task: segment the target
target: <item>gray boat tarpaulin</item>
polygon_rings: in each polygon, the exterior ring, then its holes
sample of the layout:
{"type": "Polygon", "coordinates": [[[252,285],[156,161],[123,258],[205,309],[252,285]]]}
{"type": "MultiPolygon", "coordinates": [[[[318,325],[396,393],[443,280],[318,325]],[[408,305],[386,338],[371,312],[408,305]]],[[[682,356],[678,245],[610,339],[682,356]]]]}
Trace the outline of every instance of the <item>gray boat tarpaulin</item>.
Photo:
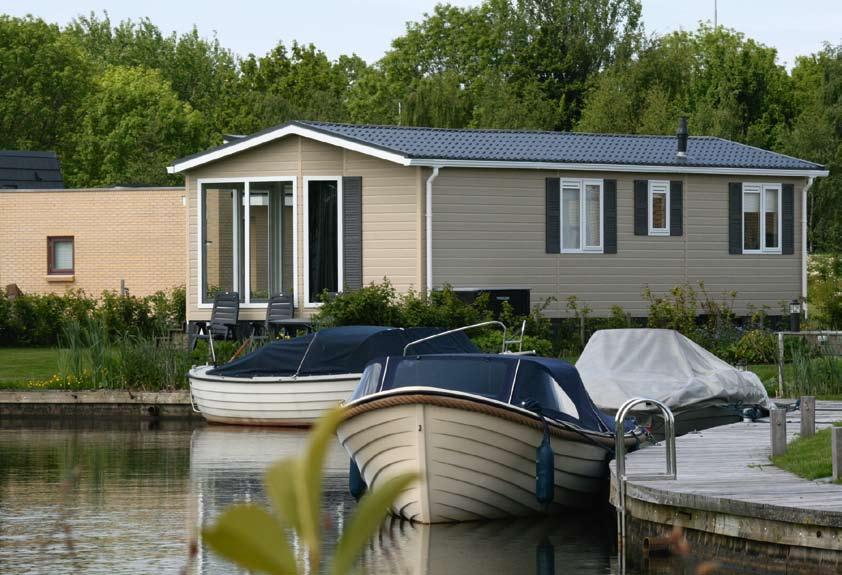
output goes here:
{"type": "Polygon", "coordinates": [[[683,408],[733,404],[757,405],[769,409],[773,406],[758,376],[754,373],[737,369],[676,331],[661,329],[616,329],[596,331],[590,339],[576,365],[586,389],[596,404],[602,409],[617,410],[628,398],[641,397],[659,400],[675,411],[683,408]]]}

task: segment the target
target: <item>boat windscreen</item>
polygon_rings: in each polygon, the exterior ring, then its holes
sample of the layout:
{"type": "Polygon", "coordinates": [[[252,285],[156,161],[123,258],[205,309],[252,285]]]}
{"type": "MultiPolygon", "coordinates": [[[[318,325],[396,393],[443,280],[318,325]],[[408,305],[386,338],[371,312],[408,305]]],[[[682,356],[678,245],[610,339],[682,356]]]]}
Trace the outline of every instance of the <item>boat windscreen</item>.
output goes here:
{"type": "Polygon", "coordinates": [[[405,358],[390,363],[386,379],[383,383],[382,391],[399,388],[422,386],[472,394],[504,402],[508,402],[516,361],[496,361],[494,357],[446,356],[439,357],[428,356],[420,358],[414,357],[405,358]]]}

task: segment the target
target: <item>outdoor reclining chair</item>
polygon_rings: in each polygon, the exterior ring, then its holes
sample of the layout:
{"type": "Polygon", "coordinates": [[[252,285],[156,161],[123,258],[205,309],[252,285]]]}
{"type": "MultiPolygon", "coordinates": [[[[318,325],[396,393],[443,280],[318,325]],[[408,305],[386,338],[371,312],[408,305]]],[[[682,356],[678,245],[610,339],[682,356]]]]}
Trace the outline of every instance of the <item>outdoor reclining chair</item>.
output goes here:
{"type": "Polygon", "coordinates": [[[309,321],[299,318],[294,318],[294,305],[292,296],[278,293],[271,297],[268,303],[266,316],[264,326],[264,337],[272,337],[282,331],[286,333],[292,332],[293,334],[300,329],[304,329],[308,332],[312,332],[312,327],[309,321]]]}
{"type": "Polygon", "coordinates": [[[237,327],[239,316],[239,294],[235,292],[225,292],[215,295],[211,317],[208,322],[197,322],[198,333],[194,336],[193,347],[196,340],[208,340],[211,355],[214,365],[216,365],[216,359],[213,340],[220,340],[237,339],[237,327]]]}

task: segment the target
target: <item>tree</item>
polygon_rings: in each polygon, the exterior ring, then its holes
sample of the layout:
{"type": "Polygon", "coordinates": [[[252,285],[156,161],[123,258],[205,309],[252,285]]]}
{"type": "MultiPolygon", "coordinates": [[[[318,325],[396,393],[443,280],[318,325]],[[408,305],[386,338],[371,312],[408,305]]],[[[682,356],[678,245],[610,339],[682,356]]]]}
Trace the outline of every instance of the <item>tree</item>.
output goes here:
{"type": "Polygon", "coordinates": [[[794,111],[791,82],[784,67],[776,62],[776,50],[758,43],[734,31],[702,25],[696,32],[676,32],[644,43],[635,59],[614,65],[601,74],[587,100],[578,128],[582,131],[665,134],[674,132],[678,115],[689,115],[692,133],[718,136],[768,148],[778,146],[794,111]]]}
{"type": "Polygon", "coordinates": [[[795,100],[798,111],[791,130],[787,135],[783,149],[787,153],[826,165],[830,171],[830,177],[817,179],[809,194],[809,241],[812,251],[842,251],[842,45],[832,46],[828,44],[818,54],[798,58],[792,73],[795,100]]]}
{"type": "Polygon", "coordinates": [[[20,19],[0,15],[0,148],[47,150],[57,150],[61,155],[66,149],[64,140],[76,127],[81,103],[92,89],[91,66],[85,54],[63,35],[58,27],[30,17],[20,19]]]}
{"type": "Polygon", "coordinates": [[[65,179],[70,186],[90,186],[128,184],[156,184],[177,183],[181,178],[167,176],[165,168],[173,159],[199,150],[202,133],[202,115],[179,99],[169,83],[163,79],[158,71],[140,67],[111,66],[97,80],[95,89],[83,102],[84,115],[73,141],[73,151],[64,163],[65,179]]]}

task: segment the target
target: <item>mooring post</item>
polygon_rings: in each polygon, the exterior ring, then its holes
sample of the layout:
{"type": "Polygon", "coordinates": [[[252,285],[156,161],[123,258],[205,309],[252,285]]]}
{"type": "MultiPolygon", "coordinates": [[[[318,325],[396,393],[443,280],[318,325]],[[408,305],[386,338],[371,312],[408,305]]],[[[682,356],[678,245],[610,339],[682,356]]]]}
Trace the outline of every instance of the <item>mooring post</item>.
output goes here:
{"type": "Polygon", "coordinates": [[[778,338],[778,389],[777,396],[781,399],[784,395],[784,362],[785,358],[784,335],[781,331],[777,334],[778,338]]]}
{"type": "Polygon", "coordinates": [[[772,409],[770,412],[770,424],[771,444],[772,456],[783,455],[787,449],[786,426],[786,409],[772,409]]]}
{"type": "Polygon", "coordinates": [[[842,480],[842,427],[833,427],[831,432],[832,434],[832,480],[837,481],[842,480]]]}
{"type": "Polygon", "coordinates": [[[800,410],[801,414],[800,427],[800,433],[801,437],[809,437],[815,434],[815,396],[802,396],[800,399],[800,410]]]}

